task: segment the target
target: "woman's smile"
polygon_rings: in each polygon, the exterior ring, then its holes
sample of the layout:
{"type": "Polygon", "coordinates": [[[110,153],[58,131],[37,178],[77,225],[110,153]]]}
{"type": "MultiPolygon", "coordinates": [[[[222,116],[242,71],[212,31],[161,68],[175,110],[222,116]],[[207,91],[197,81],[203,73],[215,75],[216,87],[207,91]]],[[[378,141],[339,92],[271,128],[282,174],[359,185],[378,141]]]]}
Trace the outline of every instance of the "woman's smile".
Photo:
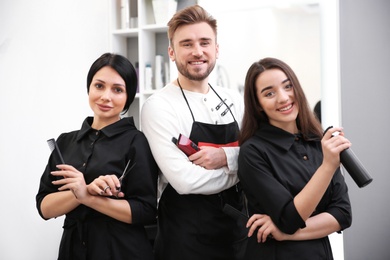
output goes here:
{"type": "Polygon", "coordinates": [[[281,108],[276,109],[281,112],[286,112],[292,109],[293,107],[293,103],[290,104],[281,108]]]}

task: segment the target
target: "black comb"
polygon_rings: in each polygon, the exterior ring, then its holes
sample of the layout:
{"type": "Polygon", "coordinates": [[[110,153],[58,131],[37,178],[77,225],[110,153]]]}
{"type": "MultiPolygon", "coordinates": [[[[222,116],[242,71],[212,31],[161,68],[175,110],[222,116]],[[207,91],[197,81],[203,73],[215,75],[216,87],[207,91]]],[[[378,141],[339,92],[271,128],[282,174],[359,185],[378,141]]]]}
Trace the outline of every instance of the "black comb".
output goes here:
{"type": "Polygon", "coordinates": [[[61,164],[65,164],[64,160],[60,151],[54,138],[50,138],[52,139],[47,140],[47,142],[51,151],[53,152],[54,150],[56,151],[59,158],[60,158],[61,164]]]}

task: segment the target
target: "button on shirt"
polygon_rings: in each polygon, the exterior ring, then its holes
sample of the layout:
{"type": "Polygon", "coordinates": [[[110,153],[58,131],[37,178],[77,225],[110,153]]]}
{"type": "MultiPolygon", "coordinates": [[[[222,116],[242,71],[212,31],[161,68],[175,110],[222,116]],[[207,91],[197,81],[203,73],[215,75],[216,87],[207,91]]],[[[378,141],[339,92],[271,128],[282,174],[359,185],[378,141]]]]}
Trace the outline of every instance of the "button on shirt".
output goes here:
{"type": "MultiPolygon", "coordinates": [[[[134,166],[123,181],[122,189],[125,194],[124,200],[128,202],[131,208],[132,218],[132,225],[121,222],[84,205],[80,205],[66,214],[64,225],[64,234],[60,245],[59,259],[122,259],[131,255],[141,255],[145,256],[133,259],[149,259],[144,252],[153,252],[149,250],[150,244],[145,235],[144,224],[152,223],[156,220],[157,204],[157,181],[158,169],[152,155],[147,141],[143,133],[136,129],[132,118],[124,118],[98,131],[91,128],[93,118],[89,117],[84,121],[80,130],[62,134],[57,140],[59,149],[62,153],[65,163],[71,165],[84,174],[84,178],[87,184],[102,175],[115,174],[119,177],[122,173],[129,159],[132,159],[134,166]],[[73,253],[87,254],[90,258],[72,255],[64,257],[72,253],[71,248],[80,248],[85,245],[88,251],[75,249],[73,253]],[[110,258],[104,258],[107,254],[112,254],[110,258]],[[117,242],[126,241],[127,245],[117,242]]],[[[50,174],[60,162],[53,152],[49,159],[48,164],[41,178],[40,187],[36,197],[38,212],[43,216],[40,207],[43,198],[50,193],[58,192],[58,186],[51,184],[55,177],[50,174]]]]}
{"type": "MultiPolygon", "coordinates": [[[[237,156],[239,151],[239,147],[223,147],[227,158],[227,163],[228,167],[223,167],[219,169],[209,170],[191,163],[187,160],[187,156],[176,147],[171,141],[172,137],[177,137],[181,134],[190,137],[192,126],[194,120],[189,109],[187,104],[179,87],[171,83],[166,86],[147,99],[143,106],[141,115],[142,130],[147,137],[152,151],[162,173],[159,177],[159,193],[163,191],[168,182],[181,194],[213,194],[226,189],[237,183],[238,179],[236,174],[237,170],[237,156]],[[175,163],[171,163],[173,157],[176,158],[175,163]]],[[[230,107],[235,118],[229,112],[222,116],[221,113],[227,109],[218,96],[211,90],[206,94],[183,90],[192,110],[195,120],[204,123],[215,125],[232,123],[236,118],[238,125],[241,125],[241,121],[244,109],[242,98],[239,93],[228,89],[215,86],[214,89],[230,107]]]]}
{"type": "MultiPolygon", "coordinates": [[[[299,134],[295,135],[268,124],[262,124],[255,135],[241,145],[238,162],[239,166],[238,175],[248,199],[248,207],[250,215],[256,213],[269,215],[281,231],[290,234],[294,233],[299,229],[305,227],[305,223],[295,208],[293,200],[311,178],[321,164],[323,159],[321,143],[319,138],[307,141],[299,134]]],[[[331,214],[339,223],[342,229],[349,227],[352,219],[350,203],[344,178],[339,169],[334,175],[332,181],[313,214],[314,215],[324,212],[331,214]]],[[[325,244],[330,247],[327,236],[323,242],[307,241],[287,241],[278,243],[273,240],[258,244],[254,242],[256,248],[253,252],[261,252],[266,259],[270,259],[266,252],[277,252],[281,259],[293,259],[290,254],[291,250],[298,252],[308,252],[308,247],[313,252],[322,252],[325,244]]],[[[307,258],[303,257],[298,259],[315,259],[315,255],[308,253],[307,258]]]]}
{"type": "MultiPolygon", "coordinates": [[[[319,139],[308,141],[304,140],[300,134],[294,135],[274,126],[267,124],[263,124],[253,137],[246,141],[241,147],[239,158],[239,178],[249,194],[252,198],[252,213],[265,213],[271,216],[282,231],[294,233],[297,230],[305,226],[293,203],[293,197],[297,195],[311,178],[321,164],[323,159],[321,143],[319,139]]],[[[339,213],[345,211],[344,207],[349,204],[349,200],[346,185],[339,169],[338,169],[333,178],[332,182],[339,182],[342,193],[335,193],[328,188],[328,189],[316,210],[321,212],[327,211],[334,215],[344,229],[349,221],[350,212],[339,213]],[[327,204],[331,198],[329,197],[336,195],[341,196],[331,204],[327,204]],[[336,202],[340,202],[339,206],[336,202]]]]}

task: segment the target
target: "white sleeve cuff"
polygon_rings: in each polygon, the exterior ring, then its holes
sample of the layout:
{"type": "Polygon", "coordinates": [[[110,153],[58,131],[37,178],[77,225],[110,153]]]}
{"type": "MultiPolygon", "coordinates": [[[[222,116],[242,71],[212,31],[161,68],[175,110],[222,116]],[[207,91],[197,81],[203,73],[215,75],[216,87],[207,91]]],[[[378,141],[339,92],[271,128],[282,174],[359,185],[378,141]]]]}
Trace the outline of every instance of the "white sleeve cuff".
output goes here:
{"type": "Polygon", "coordinates": [[[236,174],[238,169],[238,159],[239,147],[222,147],[222,149],[224,149],[227,159],[227,166],[224,166],[223,168],[227,175],[228,174],[236,174]]]}

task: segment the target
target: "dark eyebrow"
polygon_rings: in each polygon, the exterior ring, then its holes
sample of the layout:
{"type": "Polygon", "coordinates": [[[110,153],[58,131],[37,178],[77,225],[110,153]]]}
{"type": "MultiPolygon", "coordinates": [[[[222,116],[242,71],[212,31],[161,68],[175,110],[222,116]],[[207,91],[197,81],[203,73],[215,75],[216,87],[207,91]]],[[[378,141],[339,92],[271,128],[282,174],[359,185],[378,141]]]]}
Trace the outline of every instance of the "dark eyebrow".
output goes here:
{"type": "Polygon", "coordinates": [[[282,83],[285,83],[291,80],[288,78],[284,80],[283,79],[282,83]]]}
{"type": "MultiPolygon", "coordinates": [[[[125,87],[125,85],[123,84],[117,83],[112,84],[115,86],[120,86],[125,87]]],[[[106,84],[106,82],[105,81],[100,79],[96,79],[96,81],[106,84]]]]}
{"type": "Polygon", "coordinates": [[[267,90],[270,89],[274,88],[272,87],[274,86],[269,86],[264,88],[263,88],[260,93],[262,93],[267,90]]]}
{"type": "MultiPolygon", "coordinates": [[[[263,92],[272,88],[274,87],[272,86],[268,86],[266,87],[263,89],[262,89],[260,93],[264,93],[263,92]]],[[[283,79],[282,84],[283,84],[291,80],[288,78],[284,80],[283,79]]]]}

